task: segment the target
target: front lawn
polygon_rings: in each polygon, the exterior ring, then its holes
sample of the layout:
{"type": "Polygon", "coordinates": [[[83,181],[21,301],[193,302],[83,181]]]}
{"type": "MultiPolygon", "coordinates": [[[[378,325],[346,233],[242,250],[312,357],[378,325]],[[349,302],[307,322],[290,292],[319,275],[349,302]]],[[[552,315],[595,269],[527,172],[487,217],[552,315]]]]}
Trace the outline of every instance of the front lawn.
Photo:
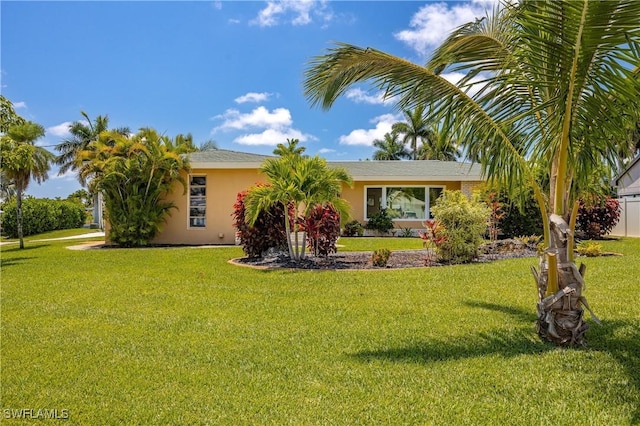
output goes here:
{"type": "MultiPolygon", "coordinates": [[[[604,326],[590,325],[587,349],[560,349],[540,342],[534,330],[536,290],[529,268],[534,259],[516,259],[484,264],[398,270],[346,271],[262,271],[227,264],[227,259],[243,256],[239,248],[108,249],[84,251],[65,250],[72,242],[30,242],[23,251],[13,245],[2,247],[0,356],[2,361],[0,407],[3,419],[13,411],[66,410],[71,424],[486,424],[516,425],[565,424],[623,425],[640,423],[640,287],[640,238],[604,242],[603,250],[625,254],[618,257],[587,258],[587,298],[604,326]]],[[[359,244],[345,239],[345,248],[359,244]]]]}

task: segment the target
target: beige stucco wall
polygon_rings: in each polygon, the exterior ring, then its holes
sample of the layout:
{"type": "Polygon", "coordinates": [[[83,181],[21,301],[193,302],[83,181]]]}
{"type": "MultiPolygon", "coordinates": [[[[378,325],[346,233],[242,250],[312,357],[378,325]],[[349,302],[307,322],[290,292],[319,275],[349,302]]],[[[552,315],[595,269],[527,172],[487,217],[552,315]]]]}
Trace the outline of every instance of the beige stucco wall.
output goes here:
{"type": "Polygon", "coordinates": [[[153,242],[160,244],[235,244],[235,231],[232,218],[233,208],[238,193],[249,188],[258,182],[267,182],[266,178],[258,173],[258,169],[210,169],[208,170],[193,170],[190,175],[206,176],[206,228],[190,228],[188,221],[188,193],[183,193],[182,186],[178,184],[175,191],[168,197],[168,201],[173,201],[178,208],[171,211],[171,217],[169,217],[160,234],[153,242]]]}
{"type": "MultiPolygon", "coordinates": [[[[192,170],[191,175],[207,176],[206,205],[206,228],[190,228],[188,221],[188,192],[184,193],[181,185],[177,184],[173,193],[168,196],[168,200],[174,202],[177,208],[172,210],[160,234],[153,242],[160,244],[235,244],[235,231],[232,218],[233,208],[238,192],[248,189],[258,182],[266,182],[267,178],[260,174],[257,169],[209,169],[205,170],[192,170]]],[[[365,187],[372,186],[406,186],[419,185],[442,186],[450,190],[460,190],[462,186],[469,187],[466,183],[445,181],[396,181],[390,182],[381,180],[377,181],[355,182],[354,188],[344,187],[342,197],[351,205],[351,218],[365,224],[365,187]]],[[[396,222],[397,227],[418,229],[423,227],[422,220],[401,220],[396,222]]],[[[187,175],[184,180],[189,181],[187,175]]]]}

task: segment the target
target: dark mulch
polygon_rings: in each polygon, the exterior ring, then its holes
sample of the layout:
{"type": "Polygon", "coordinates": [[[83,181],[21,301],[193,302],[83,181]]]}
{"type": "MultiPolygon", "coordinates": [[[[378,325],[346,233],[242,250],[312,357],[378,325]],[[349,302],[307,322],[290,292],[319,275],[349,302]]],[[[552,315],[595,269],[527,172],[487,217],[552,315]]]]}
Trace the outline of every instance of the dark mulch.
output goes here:
{"type": "MultiPolygon", "coordinates": [[[[341,270],[384,269],[435,266],[443,266],[433,261],[433,253],[429,250],[408,250],[404,251],[392,251],[386,267],[378,267],[373,265],[371,260],[372,252],[342,252],[330,254],[327,258],[309,256],[305,259],[298,261],[293,261],[287,256],[258,257],[234,259],[235,263],[267,268],[287,268],[315,270],[326,270],[330,269],[341,270]]],[[[487,253],[481,253],[472,263],[489,262],[502,259],[528,257],[536,257],[536,252],[525,248],[508,251],[491,250],[487,253]]]]}

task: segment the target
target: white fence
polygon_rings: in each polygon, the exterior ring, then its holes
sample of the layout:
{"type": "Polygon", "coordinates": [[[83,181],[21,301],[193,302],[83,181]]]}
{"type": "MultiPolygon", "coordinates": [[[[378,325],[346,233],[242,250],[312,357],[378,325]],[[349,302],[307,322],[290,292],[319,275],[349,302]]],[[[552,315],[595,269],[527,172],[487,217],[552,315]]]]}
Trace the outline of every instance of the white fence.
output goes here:
{"type": "Polygon", "coordinates": [[[619,198],[618,200],[620,204],[621,211],[620,220],[616,226],[609,235],[617,236],[640,237],[640,198],[619,198]]]}

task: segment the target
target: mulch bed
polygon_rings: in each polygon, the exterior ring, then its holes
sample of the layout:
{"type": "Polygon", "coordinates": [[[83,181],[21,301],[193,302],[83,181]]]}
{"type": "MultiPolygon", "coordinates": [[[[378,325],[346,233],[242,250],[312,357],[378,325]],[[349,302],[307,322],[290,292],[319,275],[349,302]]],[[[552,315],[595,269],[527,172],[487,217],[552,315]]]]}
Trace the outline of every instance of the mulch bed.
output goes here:
{"type": "MultiPolygon", "coordinates": [[[[316,270],[339,270],[388,269],[434,266],[442,266],[443,265],[432,260],[434,257],[432,251],[426,250],[414,250],[392,251],[386,267],[373,266],[371,259],[373,252],[340,252],[331,254],[327,257],[318,257],[308,256],[304,260],[295,261],[284,255],[265,257],[249,257],[234,259],[232,263],[262,268],[282,268],[316,270]]],[[[511,258],[536,257],[536,252],[526,248],[516,250],[506,251],[495,250],[480,254],[472,263],[480,263],[511,258]]]]}

